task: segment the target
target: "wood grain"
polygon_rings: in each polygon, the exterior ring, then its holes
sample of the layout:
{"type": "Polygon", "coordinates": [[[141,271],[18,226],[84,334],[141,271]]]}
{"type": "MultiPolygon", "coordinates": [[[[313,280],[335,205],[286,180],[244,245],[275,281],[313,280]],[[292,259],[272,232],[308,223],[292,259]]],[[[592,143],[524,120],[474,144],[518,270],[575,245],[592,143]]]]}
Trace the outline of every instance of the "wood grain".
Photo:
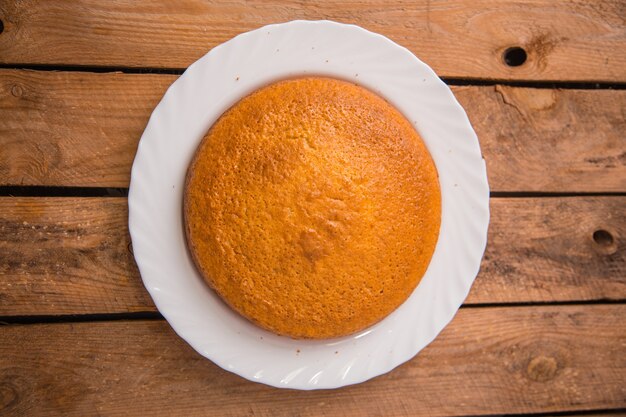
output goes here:
{"type": "Polygon", "coordinates": [[[282,1],[274,0],[222,0],[218,1],[186,0],[173,3],[166,0],[116,1],[101,2],[94,0],[44,2],[37,0],[0,2],[0,16],[6,29],[0,36],[0,63],[17,64],[78,65],[130,67],[185,68],[213,47],[241,33],[267,24],[299,19],[328,19],[355,24],[382,34],[407,47],[442,76],[518,80],[626,81],[626,5],[622,0],[582,1],[569,0],[555,3],[551,0],[480,0],[472,1],[432,0],[418,2],[367,0],[316,3],[297,0],[282,1]],[[502,59],[503,52],[511,46],[521,46],[527,51],[528,61],[519,67],[508,67],[502,59]]]}
{"type": "MultiPolygon", "coordinates": [[[[45,72],[17,70],[0,70],[0,185],[30,185],[127,187],[137,143],[152,111],[166,89],[177,77],[169,75],[107,73],[45,72]]],[[[493,191],[586,192],[626,192],[626,154],[623,135],[626,130],[626,90],[560,90],[486,86],[482,87],[453,87],[453,91],[466,110],[480,139],[483,154],[487,162],[490,186],[493,191]]]]}
{"type": "MultiPolygon", "coordinates": [[[[5,198],[0,198],[0,316],[112,313],[155,311],[155,307],[143,286],[130,251],[127,227],[127,202],[125,198],[5,198]]],[[[626,300],[626,223],[622,214],[626,197],[578,197],[574,198],[535,198],[491,199],[492,215],[487,249],[480,273],[467,300],[469,304],[491,303],[599,300],[626,300]],[[598,229],[610,233],[612,242],[602,239],[594,240],[593,235],[598,229]]]]}
{"type": "Polygon", "coordinates": [[[0,185],[48,185],[128,187],[131,166],[139,139],[152,111],[175,76],[69,73],[51,73],[28,71],[5,71],[0,71],[0,185]]]}
{"type": "Polygon", "coordinates": [[[387,374],[362,384],[337,390],[300,392],[272,388],[253,383],[222,370],[196,353],[177,336],[164,321],[143,321],[32,325],[0,327],[0,388],[0,411],[15,415],[184,415],[324,416],[482,415],[621,408],[626,405],[626,305],[594,305],[463,309],[435,341],[415,358],[387,374]]]}
{"type": "Polygon", "coordinates": [[[127,229],[128,212],[126,198],[5,198],[0,199],[0,315],[59,314],[69,314],[118,312],[155,311],[155,307],[142,284],[130,247],[130,239],[127,229]]]}

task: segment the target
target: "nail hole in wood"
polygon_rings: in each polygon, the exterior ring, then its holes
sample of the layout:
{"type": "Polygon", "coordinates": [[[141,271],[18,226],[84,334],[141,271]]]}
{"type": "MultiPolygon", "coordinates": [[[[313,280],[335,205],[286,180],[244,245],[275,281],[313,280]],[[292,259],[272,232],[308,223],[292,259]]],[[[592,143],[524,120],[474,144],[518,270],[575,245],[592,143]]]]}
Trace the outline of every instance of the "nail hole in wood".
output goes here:
{"type": "Polygon", "coordinates": [[[506,49],[503,54],[503,59],[506,65],[513,67],[521,66],[526,62],[527,58],[527,52],[522,48],[517,46],[515,47],[511,47],[506,49]]]}
{"type": "Polygon", "coordinates": [[[593,239],[598,245],[606,247],[612,245],[614,241],[614,239],[610,232],[609,232],[605,230],[601,229],[596,231],[593,234],[593,239]]]}

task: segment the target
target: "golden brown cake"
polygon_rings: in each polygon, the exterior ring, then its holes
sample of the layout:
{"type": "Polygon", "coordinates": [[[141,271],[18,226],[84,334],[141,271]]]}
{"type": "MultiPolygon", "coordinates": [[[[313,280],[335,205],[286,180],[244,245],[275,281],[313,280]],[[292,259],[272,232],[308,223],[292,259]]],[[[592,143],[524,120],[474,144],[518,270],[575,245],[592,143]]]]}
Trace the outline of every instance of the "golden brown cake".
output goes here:
{"type": "Polygon", "coordinates": [[[203,278],[231,307],[256,324],[278,334],[299,338],[330,338],[351,334],[374,324],[389,314],[408,298],[425,273],[435,247],[440,227],[440,192],[436,168],[421,138],[409,122],[389,103],[366,89],[347,82],[325,78],[302,78],[279,82],[258,90],[237,103],[220,117],[202,141],[188,170],[184,201],[184,211],[187,241],[193,258],[203,278]]]}

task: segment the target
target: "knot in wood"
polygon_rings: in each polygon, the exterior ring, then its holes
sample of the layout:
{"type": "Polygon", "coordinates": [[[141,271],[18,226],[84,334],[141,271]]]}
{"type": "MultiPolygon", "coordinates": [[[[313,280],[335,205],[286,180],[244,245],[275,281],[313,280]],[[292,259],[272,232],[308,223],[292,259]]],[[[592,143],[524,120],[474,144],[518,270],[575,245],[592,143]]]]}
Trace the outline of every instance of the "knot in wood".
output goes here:
{"type": "Polygon", "coordinates": [[[617,252],[618,248],[617,240],[611,232],[604,229],[599,229],[593,232],[592,237],[596,251],[606,255],[612,255],[617,252]]]}
{"type": "Polygon", "coordinates": [[[534,358],[529,362],[527,368],[526,373],[529,379],[538,382],[544,382],[550,380],[554,378],[558,370],[558,365],[556,359],[552,357],[547,357],[542,355],[534,358]]]}
{"type": "Polygon", "coordinates": [[[15,97],[19,98],[22,97],[23,93],[23,87],[17,84],[15,85],[13,85],[11,89],[11,94],[15,97]]]}
{"type": "Polygon", "coordinates": [[[0,383],[0,412],[5,412],[10,410],[14,404],[16,404],[18,400],[18,392],[12,384],[7,382],[3,383],[0,383]]]}

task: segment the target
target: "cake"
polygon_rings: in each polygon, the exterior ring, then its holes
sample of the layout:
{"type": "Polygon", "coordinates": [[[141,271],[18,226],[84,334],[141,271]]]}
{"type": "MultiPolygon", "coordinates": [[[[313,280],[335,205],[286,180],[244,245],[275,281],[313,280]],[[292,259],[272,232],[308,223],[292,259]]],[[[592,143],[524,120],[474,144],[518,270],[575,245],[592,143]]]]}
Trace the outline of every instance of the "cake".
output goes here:
{"type": "Polygon", "coordinates": [[[394,107],[376,94],[355,84],[330,78],[312,77],[281,81],[262,88],[243,98],[223,114],[212,126],[198,147],[188,170],[184,194],[184,219],[187,242],[193,259],[203,279],[233,309],[257,325],[275,333],[295,338],[332,338],[352,334],[375,324],[400,306],[414,290],[425,273],[434,251],[440,227],[441,201],[437,170],[426,147],[412,124],[394,107]]]}

